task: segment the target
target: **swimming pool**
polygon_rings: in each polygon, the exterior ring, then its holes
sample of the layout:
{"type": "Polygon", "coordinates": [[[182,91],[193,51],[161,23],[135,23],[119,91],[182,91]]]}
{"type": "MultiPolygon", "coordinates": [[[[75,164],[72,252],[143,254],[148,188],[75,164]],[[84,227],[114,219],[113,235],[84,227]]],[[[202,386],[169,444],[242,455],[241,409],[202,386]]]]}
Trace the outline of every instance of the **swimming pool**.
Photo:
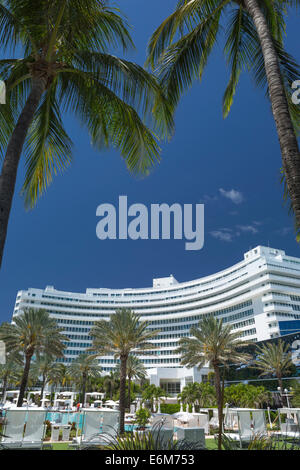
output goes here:
{"type": "Polygon", "coordinates": [[[83,413],[73,412],[47,412],[46,416],[46,420],[48,420],[51,422],[58,424],[66,425],[70,423],[74,423],[81,428],[82,428],[83,417],[83,413]]]}

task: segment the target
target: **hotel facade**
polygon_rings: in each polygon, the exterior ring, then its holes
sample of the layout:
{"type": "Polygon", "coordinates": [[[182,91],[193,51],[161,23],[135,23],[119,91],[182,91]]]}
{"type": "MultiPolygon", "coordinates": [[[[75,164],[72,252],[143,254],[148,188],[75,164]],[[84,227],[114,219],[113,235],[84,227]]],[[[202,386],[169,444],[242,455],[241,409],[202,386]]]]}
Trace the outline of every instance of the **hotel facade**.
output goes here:
{"type": "MultiPolygon", "coordinates": [[[[150,324],[148,328],[160,331],[152,341],[156,347],[148,355],[138,355],[147,369],[150,382],[162,387],[169,393],[177,395],[188,382],[206,380],[208,368],[200,370],[196,368],[190,369],[180,366],[180,357],[176,352],[178,341],[181,337],[188,336],[191,327],[197,325],[201,319],[212,315],[227,324],[231,324],[234,330],[239,331],[241,339],[254,342],[275,338],[282,334],[280,323],[289,321],[289,325],[299,324],[300,314],[300,258],[287,256],[284,251],[262,246],[258,246],[244,254],[244,260],[231,267],[212,275],[191,281],[179,283],[172,275],[166,278],[154,279],[152,288],[126,288],[122,289],[88,288],[85,293],[75,293],[60,291],[51,286],[41,289],[32,288],[18,292],[12,318],[21,313],[27,307],[47,310],[69,339],[62,362],[68,364],[92,345],[90,330],[96,320],[109,320],[116,310],[122,308],[129,308],[150,324]]],[[[115,368],[116,362],[113,356],[99,357],[99,362],[105,375],[115,368]]]]}

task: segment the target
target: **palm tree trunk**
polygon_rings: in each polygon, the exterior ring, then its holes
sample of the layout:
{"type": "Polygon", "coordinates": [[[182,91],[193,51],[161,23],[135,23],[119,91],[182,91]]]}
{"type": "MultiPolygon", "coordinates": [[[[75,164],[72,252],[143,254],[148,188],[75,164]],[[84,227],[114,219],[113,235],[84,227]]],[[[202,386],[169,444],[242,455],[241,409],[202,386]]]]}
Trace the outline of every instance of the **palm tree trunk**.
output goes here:
{"type": "Polygon", "coordinates": [[[128,376],[128,406],[130,412],[131,396],[131,378],[132,377],[128,376]]]}
{"type": "Polygon", "coordinates": [[[221,450],[222,444],[223,421],[223,399],[222,394],[221,383],[219,365],[216,363],[214,363],[213,366],[215,374],[214,378],[215,380],[215,386],[217,402],[218,410],[218,419],[219,423],[218,438],[218,450],[221,450]]]}
{"type": "Polygon", "coordinates": [[[127,356],[123,354],[120,358],[120,395],[119,399],[120,419],[120,433],[123,434],[124,432],[125,407],[126,405],[125,401],[126,401],[125,393],[126,385],[126,374],[127,360],[127,356]]]}
{"type": "Polygon", "coordinates": [[[17,405],[17,407],[21,407],[23,403],[23,399],[25,394],[25,392],[27,385],[30,367],[32,355],[26,355],[25,358],[25,364],[22,378],[21,382],[19,395],[17,405]]]}
{"type": "Polygon", "coordinates": [[[3,386],[2,390],[1,401],[4,402],[5,394],[6,394],[8,378],[8,374],[5,374],[3,378],[3,386]]]}
{"type": "Polygon", "coordinates": [[[288,107],[288,103],[281,75],[278,57],[274,45],[265,17],[256,0],[244,0],[244,5],[252,18],[258,35],[262,50],[264,61],[272,110],[276,125],[281,150],[283,167],[286,182],[297,224],[300,228],[300,154],[297,140],[288,107]]]}
{"type": "Polygon", "coordinates": [[[46,383],[46,378],[44,375],[43,377],[41,389],[40,398],[40,406],[42,406],[43,395],[46,383]]]}
{"type": "Polygon", "coordinates": [[[5,157],[3,163],[0,178],[0,267],[1,267],[10,213],[15,187],[18,167],[21,155],[28,130],[31,124],[40,101],[45,89],[45,81],[42,79],[32,79],[32,88],[25,105],[20,115],[11,137],[9,141],[5,157]]]}
{"type": "Polygon", "coordinates": [[[85,400],[86,388],[86,384],[87,378],[85,373],[83,373],[82,381],[83,379],[82,388],[82,397],[81,402],[82,400],[82,405],[84,408],[85,400]]]}
{"type": "Polygon", "coordinates": [[[281,407],[284,407],[283,392],[283,384],[282,379],[280,375],[277,375],[278,382],[280,390],[279,395],[280,393],[280,399],[281,407]]]}

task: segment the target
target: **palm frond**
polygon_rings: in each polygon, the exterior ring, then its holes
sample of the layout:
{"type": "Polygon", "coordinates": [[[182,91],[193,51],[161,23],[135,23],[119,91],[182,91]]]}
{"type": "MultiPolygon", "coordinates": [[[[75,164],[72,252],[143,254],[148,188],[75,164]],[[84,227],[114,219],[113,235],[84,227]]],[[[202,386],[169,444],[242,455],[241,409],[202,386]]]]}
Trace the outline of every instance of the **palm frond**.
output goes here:
{"type": "Polygon", "coordinates": [[[44,193],[47,187],[53,181],[53,176],[62,171],[72,162],[72,143],[63,126],[58,103],[55,96],[56,87],[54,83],[44,96],[41,104],[36,114],[28,134],[26,150],[26,172],[24,184],[22,190],[25,200],[26,206],[33,207],[37,200],[38,196],[44,193]]]}
{"type": "Polygon", "coordinates": [[[66,72],[60,74],[60,80],[61,90],[58,100],[64,104],[66,109],[72,108],[72,110],[88,128],[93,144],[99,149],[111,145],[119,149],[126,163],[128,169],[133,173],[139,175],[147,175],[150,170],[160,159],[160,150],[156,137],[142,121],[135,109],[122,100],[108,88],[95,80],[89,74],[81,73],[66,72]]]}
{"type": "Polygon", "coordinates": [[[201,78],[209,54],[214,46],[219,30],[219,22],[222,11],[229,1],[225,0],[215,6],[214,4],[205,17],[193,30],[182,37],[175,43],[168,47],[161,56],[156,72],[162,85],[164,92],[174,108],[178,103],[179,99],[183,92],[190,88],[194,80],[201,78]]]}

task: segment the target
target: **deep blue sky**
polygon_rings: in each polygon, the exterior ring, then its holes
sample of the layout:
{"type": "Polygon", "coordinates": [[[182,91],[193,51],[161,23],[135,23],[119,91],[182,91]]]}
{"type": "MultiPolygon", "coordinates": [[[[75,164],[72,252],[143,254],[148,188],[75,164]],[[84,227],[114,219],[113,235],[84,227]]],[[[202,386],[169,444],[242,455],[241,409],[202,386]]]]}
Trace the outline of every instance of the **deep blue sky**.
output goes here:
{"type": "MultiPolygon", "coordinates": [[[[141,180],[134,179],[127,171],[117,151],[96,152],[91,148],[86,130],[68,117],[66,124],[74,143],[74,163],[62,176],[58,176],[33,211],[26,212],[19,194],[24,174],[20,167],[0,280],[0,321],[10,320],[17,291],[31,287],[43,288],[47,285],[54,285],[57,289],[84,292],[87,287],[142,287],[152,285],[152,277],[163,277],[172,273],[179,281],[186,281],[216,272],[241,260],[245,251],[259,243],[283,249],[290,255],[300,256],[300,248],[293,236],[293,222],[283,202],[279,171],[281,163],[279,146],[269,104],[261,90],[256,89],[248,76],[244,73],[229,117],[223,121],[221,109],[222,97],[228,76],[220,44],[211,57],[202,84],[196,84],[182,100],[176,115],[176,133],[171,142],[162,146],[162,161],[148,178],[141,180]],[[129,204],[140,202],[148,206],[152,203],[205,203],[205,243],[202,251],[184,251],[184,241],[101,241],[96,238],[96,207],[102,203],[117,203],[119,195],[128,195],[129,204]],[[233,201],[221,194],[220,190],[241,192],[242,200],[233,201]]],[[[153,0],[149,2],[138,0],[121,0],[117,2],[134,27],[132,33],[137,50],[129,58],[143,65],[148,37],[174,7],[176,0],[153,0]]],[[[287,48],[299,62],[299,17],[291,15],[288,24],[287,48]]]]}

